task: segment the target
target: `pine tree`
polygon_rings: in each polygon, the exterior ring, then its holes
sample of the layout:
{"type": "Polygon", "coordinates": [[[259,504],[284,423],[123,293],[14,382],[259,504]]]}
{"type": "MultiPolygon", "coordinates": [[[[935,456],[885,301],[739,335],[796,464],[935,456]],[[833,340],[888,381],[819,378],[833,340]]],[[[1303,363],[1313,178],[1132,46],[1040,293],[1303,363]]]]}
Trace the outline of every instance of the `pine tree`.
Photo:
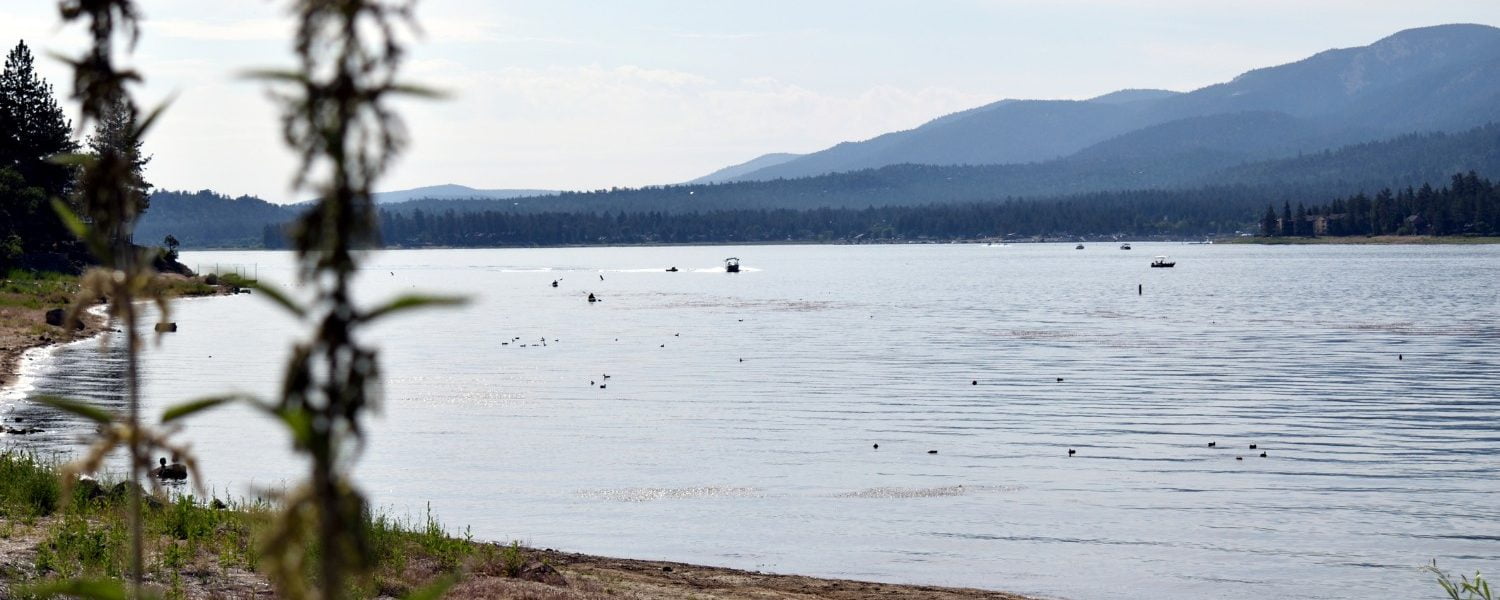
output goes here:
{"type": "Polygon", "coordinates": [[[99,157],[108,152],[117,153],[125,157],[130,166],[133,180],[130,192],[135,202],[135,211],[132,217],[137,218],[149,208],[151,184],[143,179],[143,169],[152,158],[142,153],[143,138],[133,135],[137,124],[137,109],[128,99],[116,99],[109,105],[103,118],[99,120],[87,141],[90,151],[99,157]]]}
{"type": "Polygon", "coordinates": [[[71,138],[71,124],[57,102],[51,85],[37,75],[34,69],[34,58],[23,40],[7,55],[3,72],[0,76],[0,129],[4,134],[0,141],[0,166],[14,166],[31,185],[39,186],[49,193],[60,196],[64,194],[72,176],[70,170],[47,160],[56,154],[75,152],[78,146],[71,138]]]}
{"type": "Polygon", "coordinates": [[[1277,226],[1277,216],[1273,205],[1268,204],[1266,211],[1262,218],[1260,223],[1262,236],[1267,237],[1273,237],[1279,235],[1279,230],[1277,226]]]}
{"type": "Polygon", "coordinates": [[[71,136],[71,124],[55,99],[52,86],[36,74],[32,52],[23,41],[9,52],[0,75],[0,171],[8,171],[13,175],[0,189],[0,214],[6,217],[0,227],[0,243],[5,243],[10,260],[0,260],[12,264],[20,261],[23,255],[40,252],[69,254],[78,250],[72,239],[50,207],[47,198],[67,198],[74,176],[73,169],[49,160],[55,155],[75,152],[78,146],[71,136]]]}

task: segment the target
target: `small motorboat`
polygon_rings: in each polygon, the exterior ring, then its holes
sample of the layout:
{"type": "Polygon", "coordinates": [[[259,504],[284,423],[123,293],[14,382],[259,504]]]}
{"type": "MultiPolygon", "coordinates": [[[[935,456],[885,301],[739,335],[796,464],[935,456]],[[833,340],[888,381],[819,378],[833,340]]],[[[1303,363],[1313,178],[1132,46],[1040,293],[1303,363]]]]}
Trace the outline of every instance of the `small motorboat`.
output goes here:
{"type": "Polygon", "coordinates": [[[679,271],[677,267],[673,266],[667,269],[666,268],[666,272],[677,272],[679,271]]]}
{"type": "Polygon", "coordinates": [[[1077,250],[1081,250],[1085,249],[1085,246],[1081,243],[1080,243],[1076,245],[1075,249],[1077,250]]]}
{"type": "Polygon", "coordinates": [[[727,273],[736,273],[740,272],[740,266],[739,259],[735,257],[731,257],[726,259],[725,260],[725,268],[727,273]]]}
{"type": "Polygon", "coordinates": [[[1132,249],[1131,245],[1127,242],[1128,243],[1123,243],[1120,248],[1122,250],[1130,250],[1132,249]]]}
{"type": "Polygon", "coordinates": [[[1154,259],[1150,266],[1154,268],[1170,268],[1175,266],[1175,261],[1170,260],[1167,256],[1163,255],[1154,256],[1154,259]]]}

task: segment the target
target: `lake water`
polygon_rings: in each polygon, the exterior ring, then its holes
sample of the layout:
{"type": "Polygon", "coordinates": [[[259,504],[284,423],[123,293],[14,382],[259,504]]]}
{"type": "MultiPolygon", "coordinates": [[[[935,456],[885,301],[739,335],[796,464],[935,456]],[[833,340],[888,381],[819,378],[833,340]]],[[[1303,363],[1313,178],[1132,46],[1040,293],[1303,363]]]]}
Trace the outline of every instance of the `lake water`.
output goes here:
{"type": "MultiPolygon", "coordinates": [[[[386,376],[386,398],[356,475],[373,500],[401,514],[433,513],[479,537],[583,552],[849,578],[981,587],[1071,599],[1436,597],[1442,593],[1418,567],[1433,559],[1454,570],[1500,572],[1500,246],[1281,247],[1139,243],[1130,252],[1108,245],[777,246],[393,251],[377,253],[358,283],[365,299],[416,291],[469,294],[469,306],[404,316],[376,331],[386,376]],[[1175,269],[1148,269],[1152,254],[1173,254],[1175,269]],[[747,272],[726,275],[721,258],[743,257],[747,272]]],[[[144,358],[146,400],[153,408],[229,390],[273,394],[295,325],[258,295],[178,301],[173,319],[181,326],[144,358]]],[[[184,433],[201,455],[210,487],[239,495],[298,476],[285,435],[244,407],[197,416],[184,433]]],[[[89,340],[33,358],[25,382],[0,401],[0,411],[40,423],[48,432],[0,443],[52,450],[69,448],[83,428],[26,401],[27,394],[60,392],[118,404],[119,352],[89,340]]],[[[265,252],[195,252],[183,256],[188,265],[243,265],[269,280],[290,281],[290,255],[265,252]]]]}

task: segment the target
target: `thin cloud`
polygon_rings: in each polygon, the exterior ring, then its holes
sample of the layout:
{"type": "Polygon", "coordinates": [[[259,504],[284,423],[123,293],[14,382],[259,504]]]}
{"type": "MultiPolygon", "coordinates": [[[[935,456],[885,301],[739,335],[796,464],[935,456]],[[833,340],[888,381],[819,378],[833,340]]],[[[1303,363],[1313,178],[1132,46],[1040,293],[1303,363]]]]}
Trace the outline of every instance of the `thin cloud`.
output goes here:
{"type": "Polygon", "coordinates": [[[230,23],[182,19],[148,20],[144,25],[147,35],[198,41],[276,41],[288,39],[290,28],[287,21],[272,19],[262,19],[242,20],[230,23]]]}
{"type": "Polygon", "coordinates": [[[761,38],[773,35],[768,32],[751,32],[729,33],[699,32],[676,32],[671,35],[678,38],[690,39],[727,40],[740,40],[761,38]]]}

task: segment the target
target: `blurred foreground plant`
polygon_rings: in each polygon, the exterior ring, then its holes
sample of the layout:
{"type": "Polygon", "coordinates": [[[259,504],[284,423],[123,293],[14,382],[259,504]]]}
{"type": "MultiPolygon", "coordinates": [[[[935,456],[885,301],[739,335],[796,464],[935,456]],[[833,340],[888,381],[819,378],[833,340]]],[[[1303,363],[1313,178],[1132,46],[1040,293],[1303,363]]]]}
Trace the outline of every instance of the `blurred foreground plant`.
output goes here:
{"type": "Polygon", "coordinates": [[[372,556],[364,525],[368,512],[364,498],[347,475],[364,441],[362,421],[377,404],[379,371],[375,351],[360,341],[359,331],[383,315],[426,305],[455,303],[454,299],[407,295],[366,311],[355,304],[351,284],[357,270],[358,251],[376,240],[372,186],[406,144],[405,130],[389,103],[397,95],[433,96],[431,92],[397,83],[403,52],[396,28],[415,29],[411,3],[379,0],[293,0],[292,11],[298,21],[294,45],[299,64],[293,71],[262,71],[251,74],[276,86],[273,96],[281,105],[284,141],[302,158],[293,186],[315,192],[320,200],[295,223],[293,237],[300,282],[312,295],[304,304],[269,286],[260,285],[268,297],[312,326],[312,337],[295,345],[286,369],[279,401],[260,404],[286,427],[297,451],[308,456],[309,479],[280,498],[283,507],[266,548],[265,561],[282,597],[332,599],[349,596],[349,578],[367,575],[372,556]],[[315,574],[317,586],[307,585],[306,574],[315,574]]]}
{"type": "MultiPolygon", "coordinates": [[[[155,302],[163,323],[168,319],[168,300],[152,266],[156,251],[135,246],[132,241],[133,224],[145,206],[148,187],[140,175],[146,159],[139,153],[144,136],[163,109],[159,108],[141,117],[126,85],[140,79],[136,72],[116,66],[112,52],[118,40],[131,50],[139,37],[138,14],[131,0],[63,0],[58,4],[64,22],[85,21],[92,43],[76,58],[64,58],[74,70],[73,98],[81,102],[81,128],[95,122],[97,132],[90,138],[92,153],[61,156],[55,160],[72,166],[78,175],[73,206],[82,206],[83,215],[76,214],[63,199],[53,198],[53,207],[69,230],[83,241],[100,266],[89,269],[81,279],[81,288],[67,312],[68,328],[80,321],[82,311],[100,299],[108,299],[107,315],[121,326],[126,358],[125,380],[126,410],[120,415],[80,402],[61,398],[48,398],[43,401],[95,423],[99,436],[80,459],[63,470],[65,496],[80,473],[97,473],[112,450],[124,446],[128,458],[129,497],[127,517],[130,540],[128,591],[116,582],[70,581],[49,588],[52,593],[88,597],[141,597],[143,575],[142,476],[149,471],[151,451],[164,450],[182,458],[198,482],[196,462],[187,448],[170,442],[171,427],[156,429],[144,426],[140,412],[139,357],[141,346],[139,301],[155,302]]],[[[227,399],[205,399],[167,410],[162,419],[164,425],[227,399]]]]}

